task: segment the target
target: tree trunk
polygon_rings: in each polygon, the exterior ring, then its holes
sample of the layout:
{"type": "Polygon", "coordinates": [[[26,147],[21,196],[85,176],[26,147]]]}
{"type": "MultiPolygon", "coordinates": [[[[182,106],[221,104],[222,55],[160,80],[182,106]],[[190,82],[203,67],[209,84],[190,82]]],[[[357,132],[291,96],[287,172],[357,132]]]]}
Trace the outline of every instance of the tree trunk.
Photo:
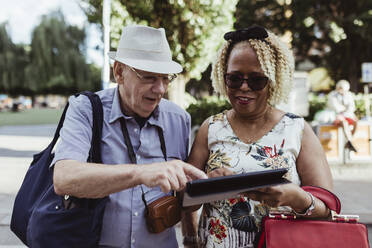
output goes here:
{"type": "Polygon", "coordinates": [[[35,106],[35,99],[36,101],[35,95],[32,95],[31,98],[31,103],[33,105],[31,105],[33,109],[35,106]]]}
{"type": "Polygon", "coordinates": [[[358,93],[359,87],[358,68],[359,70],[358,65],[356,60],[351,60],[349,66],[348,78],[347,79],[350,83],[350,90],[353,92],[358,93]]]}
{"type": "Polygon", "coordinates": [[[175,103],[181,107],[184,108],[186,107],[185,94],[185,88],[187,81],[188,83],[188,78],[182,75],[178,75],[178,76],[175,80],[171,82],[169,87],[168,90],[168,96],[169,100],[175,103]]]}

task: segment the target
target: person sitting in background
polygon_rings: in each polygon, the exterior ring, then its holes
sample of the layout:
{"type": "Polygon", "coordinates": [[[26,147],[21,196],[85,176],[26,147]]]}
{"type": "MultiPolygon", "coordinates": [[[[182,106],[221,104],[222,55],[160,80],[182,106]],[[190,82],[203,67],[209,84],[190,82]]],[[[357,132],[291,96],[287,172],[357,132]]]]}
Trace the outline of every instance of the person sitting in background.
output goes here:
{"type": "Polygon", "coordinates": [[[356,130],[357,124],[357,118],[355,114],[355,104],[353,94],[349,91],[350,85],[347,80],[341,80],[337,82],[335,90],[329,93],[327,107],[335,113],[335,119],[332,123],[343,128],[344,133],[347,140],[345,147],[352,151],[357,152],[356,148],[354,146],[351,141],[352,141],[352,137],[356,130]]]}
{"type": "Polygon", "coordinates": [[[332,190],[333,184],[330,170],[320,143],[309,125],[301,117],[281,111],[274,106],[289,97],[294,69],[294,59],[290,50],[277,36],[257,25],[225,34],[225,42],[219,52],[213,65],[212,78],[214,89],[230,101],[232,108],[209,118],[201,125],[195,140],[187,162],[207,172],[208,177],[214,177],[280,168],[289,168],[286,176],[292,183],[260,189],[245,193],[239,197],[204,204],[199,223],[198,238],[196,229],[197,213],[191,212],[183,218],[184,247],[196,247],[198,242],[201,247],[253,247],[256,236],[260,229],[262,218],[267,215],[272,208],[280,208],[293,211],[297,216],[308,218],[327,218],[331,212],[323,202],[303,190],[300,186],[313,185],[332,190]]]}

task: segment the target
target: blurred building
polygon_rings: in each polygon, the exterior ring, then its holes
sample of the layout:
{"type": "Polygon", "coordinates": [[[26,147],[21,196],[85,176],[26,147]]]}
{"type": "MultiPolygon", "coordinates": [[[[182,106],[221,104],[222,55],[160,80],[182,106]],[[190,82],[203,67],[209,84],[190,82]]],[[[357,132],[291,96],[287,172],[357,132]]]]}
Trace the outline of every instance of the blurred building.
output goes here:
{"type": "Polygon", "coordinates": [[[303,117],[307,116],[309,113],[309,106],[308,95],[309,91],[308,74],[307,72],[299,71],[295,71],[294,76],[293,88],[289,96],[288,101],[287,103],[282,103],[276,106],[279,110],[280,109],[285,112],[289,112],[303,117]]]}

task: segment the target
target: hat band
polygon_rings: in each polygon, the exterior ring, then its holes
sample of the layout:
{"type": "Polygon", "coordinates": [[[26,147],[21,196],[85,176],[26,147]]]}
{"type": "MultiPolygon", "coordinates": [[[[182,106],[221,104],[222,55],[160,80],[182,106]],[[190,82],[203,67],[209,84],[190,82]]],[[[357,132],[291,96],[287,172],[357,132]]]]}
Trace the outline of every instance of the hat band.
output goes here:
{"type": "Polygon", "coordinates": [[[170,62],[172,61],[170,53],[164,52],[145,51],[139,50],[127,49],[119,48],[116,53],[116,59],[133,59],[140,60],[157,61],[170,62]]]}

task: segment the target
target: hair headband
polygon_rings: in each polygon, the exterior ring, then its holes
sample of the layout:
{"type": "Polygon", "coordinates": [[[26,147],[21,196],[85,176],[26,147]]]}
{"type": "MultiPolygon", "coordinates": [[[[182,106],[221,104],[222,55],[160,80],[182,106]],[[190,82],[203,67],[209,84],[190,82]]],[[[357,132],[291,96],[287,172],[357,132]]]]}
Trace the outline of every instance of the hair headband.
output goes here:
{"type": "Polygon", "coordinates": [[[257,25],[250,26],[250,27],[229,32],[224,35],[224,39],[227,41],[231,41],[234,43],[246,40],[253,39],[257,39],[265,41],[265,38],[269,37],[268,36],[268,34],[266,30],[261,26],[257,25]]]}

